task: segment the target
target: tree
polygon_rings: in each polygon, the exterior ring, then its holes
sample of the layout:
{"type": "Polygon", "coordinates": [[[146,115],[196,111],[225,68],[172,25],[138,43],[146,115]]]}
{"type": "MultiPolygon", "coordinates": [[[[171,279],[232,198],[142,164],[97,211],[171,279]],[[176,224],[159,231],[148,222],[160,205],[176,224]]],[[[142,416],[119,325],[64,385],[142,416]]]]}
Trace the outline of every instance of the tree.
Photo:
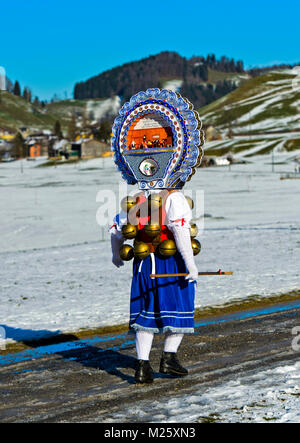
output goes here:
{"type": "Polygon", "coordinates": [[[111,124],[107,121],[103,121],[98,128],[95,133],[95,138],[100,141],[107,143],[108,143],[109,140],[111,135],[111,124]]]}
{"type": "Polygon", "coordinates": [[[36,106],[40,106],[39,98],[36,96],[34,99],[33,104],[36,106]]]}
{"type": "Polygon", "coordinates": [[[61,125],[59,121],[56,121],[54,127],[54,134],[58,139],[62,139],[63,137],[63,135],[61,129],[61,125]]]}
{"type": "Polygon", "coordinates": [[[18,81],[16,81],[14,85],[13,92],[13,94],[20,97],[21,95],[21,90],[20,85],[18,81]]]}
{"type": "Polygon", "coordinates": [[[83,111],[82,115],[81,128],[82,130],[86,130],[88,127],[89,122],[88,119],[87,112],[85,111],[83,111]]]}
{"type": "Polygon", "coordinates": [[[76,121],[76,117],[74,113],[73,113],[69,124],[68,127],[68,139],[72,141],[75,140],[77,129],[76,121]]]}
{"type": "Polygon", "coordinates": [[[26,155],[26,148],[25,141],[20,132],[18,132],[13,140],[12,149],[12,155],[16,158],[24,158],[26,155]]]}
{"type": "Polygon", "coordinates": [[[30,89],[27,87],[25,87],[23,91],[23,98],[30,103],[31,103],[32,99],[32,95],[30,89]]]}

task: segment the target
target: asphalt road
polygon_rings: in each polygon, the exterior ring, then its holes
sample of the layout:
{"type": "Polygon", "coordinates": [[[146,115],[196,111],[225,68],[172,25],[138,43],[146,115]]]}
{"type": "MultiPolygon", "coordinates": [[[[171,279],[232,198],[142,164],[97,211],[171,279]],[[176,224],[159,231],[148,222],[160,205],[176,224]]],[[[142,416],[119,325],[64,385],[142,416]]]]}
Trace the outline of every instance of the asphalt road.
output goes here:
{"type": "Polygon", "coordinates": [[[245,311],[224,316],[198,320],[195,335],[185,336],[179,351],[179,358],[189,370],[189,375],[184,378],[173,378],[159,374],[158,370],[164,337],[156,336],[151,354],[151,363],[155,372],[155,379],[153,385],[136,385],[134,381],[135,355],[135,346],[134,337],[125,333],[95,337],[84,340],[69,337],[69,341],[45,346],[36,346],[32,344],[30,349],[14,354],[0,354],[0,422],[103,422],[119,411],[123,411],[142,399],[162,399],[191,391],[194,386],[201,384],[209,387],[226,381],[248,371],[258,371],[262,369],[298,359],[300,354],[292,349],[292,328],[300,326],[300,299],[289,303],[276,305],[254,311],[245,311]]]}

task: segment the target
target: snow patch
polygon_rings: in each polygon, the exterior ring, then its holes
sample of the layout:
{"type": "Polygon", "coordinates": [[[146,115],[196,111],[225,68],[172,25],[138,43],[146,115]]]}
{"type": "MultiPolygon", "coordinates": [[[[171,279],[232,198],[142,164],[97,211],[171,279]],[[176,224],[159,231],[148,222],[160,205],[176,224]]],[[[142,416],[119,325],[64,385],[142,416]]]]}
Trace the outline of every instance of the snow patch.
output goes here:
{"type": "Polygon", "coordinates": [[[121,106],[121,100],[119,96],[115,96],[102,101],[93,100],[87,101],[86,107],[87,113],[90,119],[94,121],[98,121],[105,117],[107,114],[112,115],[117,115],[118,112],[121,106]]]}

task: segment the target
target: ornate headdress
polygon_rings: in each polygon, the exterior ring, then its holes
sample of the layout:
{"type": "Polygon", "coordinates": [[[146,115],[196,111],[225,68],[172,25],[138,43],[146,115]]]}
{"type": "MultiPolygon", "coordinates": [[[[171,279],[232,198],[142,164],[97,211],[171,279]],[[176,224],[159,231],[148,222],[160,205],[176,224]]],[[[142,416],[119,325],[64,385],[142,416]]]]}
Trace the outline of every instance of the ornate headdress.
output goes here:
{"type": "Polygon", "coordinates": [[[113,136],[111,141],[114,154],[114,160],[124,179],[130,184],[138,183],[140,189],[151,189],[182,188],[195,172],[195,168],[200,165],[203,154],[204,135],[201,129],[201,123],[198,113],[193,109],[193,105],[179,94],[168,90],[155,88],[136,94],[121,108],[112,128],[113,136]]]}

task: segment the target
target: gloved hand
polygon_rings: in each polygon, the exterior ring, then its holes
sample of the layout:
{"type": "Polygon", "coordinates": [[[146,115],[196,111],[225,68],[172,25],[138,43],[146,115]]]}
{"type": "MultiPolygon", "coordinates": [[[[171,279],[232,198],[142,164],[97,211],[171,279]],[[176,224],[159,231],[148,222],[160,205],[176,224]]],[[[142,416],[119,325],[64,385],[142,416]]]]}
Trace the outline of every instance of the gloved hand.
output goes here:
{"type": "Polygon", "coordinates": [[[114,229],[111,233],[111,239],[112,259],[112,263],[118,268],[124,265],[124,264],[121,258],[120,259],[119,251],[124,242],[124,239],[121,232],[114,229]]]}
{"type": "Polygon", "coordinates": [[[124,266],[124,262],[123,262],[118,254],[118,256],[114,256],[113,254],[112,259],[112,263],[118,268],[122,266],[124,266]]]}
{"type": "Polygon", "coordinates": [[[175,224],[170,223],[168,226],[172,233],[173,233],[176,244],[178,250],[181,254],[183,258],[189,274],[186,279],[190,281],[195,281],[198,277],[198,271],[197,267],[195,263],[193,252],[191,244],[190,232],[188,228],[179,226],[175,224]]]}
{"type": "Polygon", "coordinates": [[[196,281],[198,277],[198,270],[196,266],[197,265],[193,265],[188,268],[189,275],[187,277],[186,275],[186,280],[192,281],[196,281]]]}

